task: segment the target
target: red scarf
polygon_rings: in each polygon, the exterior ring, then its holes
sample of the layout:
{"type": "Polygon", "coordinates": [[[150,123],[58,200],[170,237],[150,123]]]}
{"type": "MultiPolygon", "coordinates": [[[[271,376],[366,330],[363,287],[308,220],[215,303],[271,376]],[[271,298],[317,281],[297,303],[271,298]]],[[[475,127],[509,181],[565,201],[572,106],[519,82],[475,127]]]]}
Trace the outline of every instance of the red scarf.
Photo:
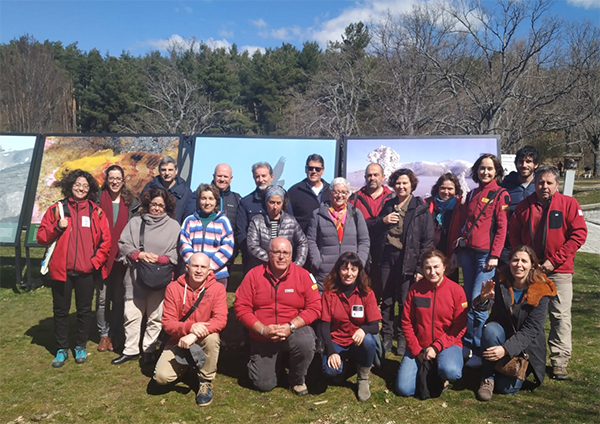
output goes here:
{"type": "Polygon", "coordinates": [[[347,206],[345,205],[342,210],[336,211],[333,207],[329,207],[329,213],[333,220],[336,227],[338,238],[341,244],[343,238],[345,221],[346,218],[347,206]]]}
{"type": "Polygon", "coordinates": [[[119,209],[116,223],[114,224],[112,199],[107,189],[101,193],[100,204],[101,209],[105,212],[109,225],[111,236],[111,246],[108,258],[106,263],[107,273],[110,274],[116,255],[119,250],[118,243],[121,234],[128,221],[129,210],[123,200],[121,195],[120,200],[119,209]]]}

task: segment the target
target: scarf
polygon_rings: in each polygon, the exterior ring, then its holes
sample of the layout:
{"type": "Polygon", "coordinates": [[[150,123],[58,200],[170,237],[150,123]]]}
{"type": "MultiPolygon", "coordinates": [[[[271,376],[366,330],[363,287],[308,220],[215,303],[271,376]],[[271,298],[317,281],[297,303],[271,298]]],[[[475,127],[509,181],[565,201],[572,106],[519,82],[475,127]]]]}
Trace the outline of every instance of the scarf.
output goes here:
{"type": "Polygon", "coordinates": [[[333,207],[329,206],[329,213],[334,222],[336,228],[339,241],[342,242],[347,211],[347,205],[343,205],[345,206],[337,212],[333,207]]]}
{"type": "Polygon", "coordinates": [[[119,208],[116,222],[113,226],[114,219],[113,214],[112,198],[107,190],[103,190],[100,199],[100,207],[105,212],[109,225],[111,237],[111,245],[108,258],[106,263],[107,273],[110,274],[116,256],[119,251],[118,241],[122,232],[128,221],[129,210],[123,200],[122,195],[120,198],[119,208]]]}
{"type": "Polygon", "coordinates": [[[436,221],[441,227],[443,224],[443,217],[445,212],[454,210],[458,199],[456,196],[446,201],[442,200],[438,197],[434,198],[435,205],[435,209],[439,211],[435,216],[436,221]]]}

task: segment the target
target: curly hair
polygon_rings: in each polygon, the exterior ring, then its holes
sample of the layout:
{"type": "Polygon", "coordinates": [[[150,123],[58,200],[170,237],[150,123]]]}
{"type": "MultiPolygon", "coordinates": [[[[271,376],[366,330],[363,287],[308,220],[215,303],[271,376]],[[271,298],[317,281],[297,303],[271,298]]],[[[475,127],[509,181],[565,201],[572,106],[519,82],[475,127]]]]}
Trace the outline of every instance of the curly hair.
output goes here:
{"type": "Polygon", "coordinates": [[[361,295],[366,295],[371,290],[369,286],[368,278],[361,261],[357,254],[353,252],[344,252],[338,259],[330,272],[324,281],[324,290],[333,290],[338,291],[342,289],[343,285],[340,276],[340,269],[351,265],[358,268],[357,286],[361,295]]]}
{"type": "Polygon", "coordinates": [[[130,207],[134,198],[136,197],[130,189],[126,186],[126,182],[124,170],[118,165],[115,164],[108,167],[105,171],[105,179],[103,184],[101,188],[104,191],[109,190],[109,182],[108,180],[110,171],[116,171],[120,172],[123,184],[120,190],[120,194],[126,206],[130,207]]]}
{"type": "Polygon", "coordinates": [[[450,181],[454,184],[455,190],[455,196],[462,196],[463,192],[459,181],[457,176],[453,172],[448,172],[439,177],[439,178],[436,182],[432,187],[431,192],[431,197],[438,197],[439,191],[440,186],[446,181],[450,181]]]}
{"type": "Polygon", "coordinates": [[[478,184],[480,183],[478,172],[480,166],[483,160],[487,158],[492,160],[495,170],[496,174],[495,179],[498,184],[501,184],[502,180],[504,176],[504,170],[500,160],[494,155],[489,153],[485,153],[480,156],[475,162],[471,168],[471,176],[473,181],[478,184]]]}
{"type": "Polygon", "coordinates": [[[176,201],[172,194],[162,188],[158,188],[149,188],[143,195],[141,199],[141,203],[140,212],[143,214],[149,213],[149,207],[151,200],[157,197],[161,197],[164,201],[166,206],[166,212],[169,216],[169,217],[173,218],[175,211],[176,205],[176,201]]]}
{"type": "Polygon", "coordinates": [[[411,184],[411,194],[416,189],[419,181],[418,179],[412,170],[407,168],[401,168],[394,171],[390,176],[388,180],[388,185],[393,188],[400,176],[405,175],[408,177],[411,184]]]}
{"type": "Polygon", "coordinates": [[[89,189],[85,198],[97,203],[98,197],[99,187],[96,181],[92,175],[88,172],[80,169],[75,169],[68,174],[58,183],[58,187],[60,188],[63,195],[66,198],[72,197],[72,192],[73,186],[79,177],[83,177],[86,179],[89,186],[89,189]]]}
{"type": "Polygon", "coordinates": [[[212,184],[200,184],[196,191],[196,209],[198,210],[202,209],[200,207],[201,192],[202,193],[207,191],[212,193],[216,201],[215,210],[219,204],[221,198],[220,191],[217,187],[212,184]]]}

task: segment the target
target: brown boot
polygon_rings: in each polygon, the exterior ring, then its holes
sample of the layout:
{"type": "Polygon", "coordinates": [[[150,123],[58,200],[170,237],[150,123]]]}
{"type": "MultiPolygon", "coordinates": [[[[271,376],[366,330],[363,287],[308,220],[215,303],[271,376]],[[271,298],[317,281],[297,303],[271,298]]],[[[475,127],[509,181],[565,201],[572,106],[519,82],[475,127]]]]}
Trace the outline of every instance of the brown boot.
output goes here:
{"type": "Polygon", "coordinates": [[[369,379],[371,367],[367,367],[357,366],[357,385],[358,383],[357,397],[359,401],[364,402],[368,400],[371,396],[370,389],[369,385],[370,385],[369,379]]]}
{"type": "Polygon", "coordinates": [[[110,338],[107,336],[103,336],[105,337],[101,337],[97,350],[100,352],[104,352],[108,350],[112,350],[112,346],[110,338]]]}
{"type": "Polygon", "coordinates": [[[492,399],[494,387],[495,384],[494,379],[486,378],[481,381],[480,386],[477,392],[477,399],[481,401],[489,401],[492,399]]]}

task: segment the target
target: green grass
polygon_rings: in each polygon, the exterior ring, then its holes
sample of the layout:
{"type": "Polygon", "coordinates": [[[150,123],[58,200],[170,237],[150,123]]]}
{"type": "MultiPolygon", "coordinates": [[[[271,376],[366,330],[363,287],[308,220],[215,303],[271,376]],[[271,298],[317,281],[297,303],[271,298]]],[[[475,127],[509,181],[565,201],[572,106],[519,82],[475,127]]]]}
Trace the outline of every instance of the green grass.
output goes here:
{"type": "MultiPolygon", "coordinates": [[[[574,281],[573,332],[573,357],[569,368],[570,380],[561,382],[549,379],[535,392],[522,392],[513,396],[495,395],[491,402],[482,403],[475,400],[474,391],[479,383],[477,373],[469,370],[461,380],[439,398],[425,401],[397,397],[391,390],[399,363],[398,358],[390,354],[382,370],[376,370],[371,385],[373,396],[369,402],[357,403],[354,393],[355,376],[351,377],[345,387],[325,386],[317,361],[313,362],[307,382],[312,395],[299,398],[280,387],[269,393],[259,393],[250,389],[245,369],[246,355],[234,345],[242,338],[241,328],[231,313],[228,326],[222,335],[228,348],[221,351],[218,374],[214,384],[214,402],[209,407],[200,408],[195,405],[193,384],[191,389],[184,382],[160,392],[151,382],[151,370],[142,369],[133,361],[117,367],[109,364],[116,354],[96,352],[98,337],[94,330],[88,345],[90,355],[87,364],[75,365],[72,355],[62,369],[54,369],[50,366],[54,352],[51,291],[44,287],[31,292],[20,292],[11,287],[15,272],[10,270],[10,249],[3,248],[1,252],[0,328],[0,422],[78,423],[83,422],[118,423],[189,423],[193,422],[230,423],[355,423],[360,422],[383,423],[511,423],[516,422],[539,423],[596,423],[600,414],[600,256],[581,253],[577,256],[574,281]]],[[[71,317],[72,329],[75,322],[74,305],[71,317]]],[[[235,295],[228,293],[230,306],[235,295]]]]}

